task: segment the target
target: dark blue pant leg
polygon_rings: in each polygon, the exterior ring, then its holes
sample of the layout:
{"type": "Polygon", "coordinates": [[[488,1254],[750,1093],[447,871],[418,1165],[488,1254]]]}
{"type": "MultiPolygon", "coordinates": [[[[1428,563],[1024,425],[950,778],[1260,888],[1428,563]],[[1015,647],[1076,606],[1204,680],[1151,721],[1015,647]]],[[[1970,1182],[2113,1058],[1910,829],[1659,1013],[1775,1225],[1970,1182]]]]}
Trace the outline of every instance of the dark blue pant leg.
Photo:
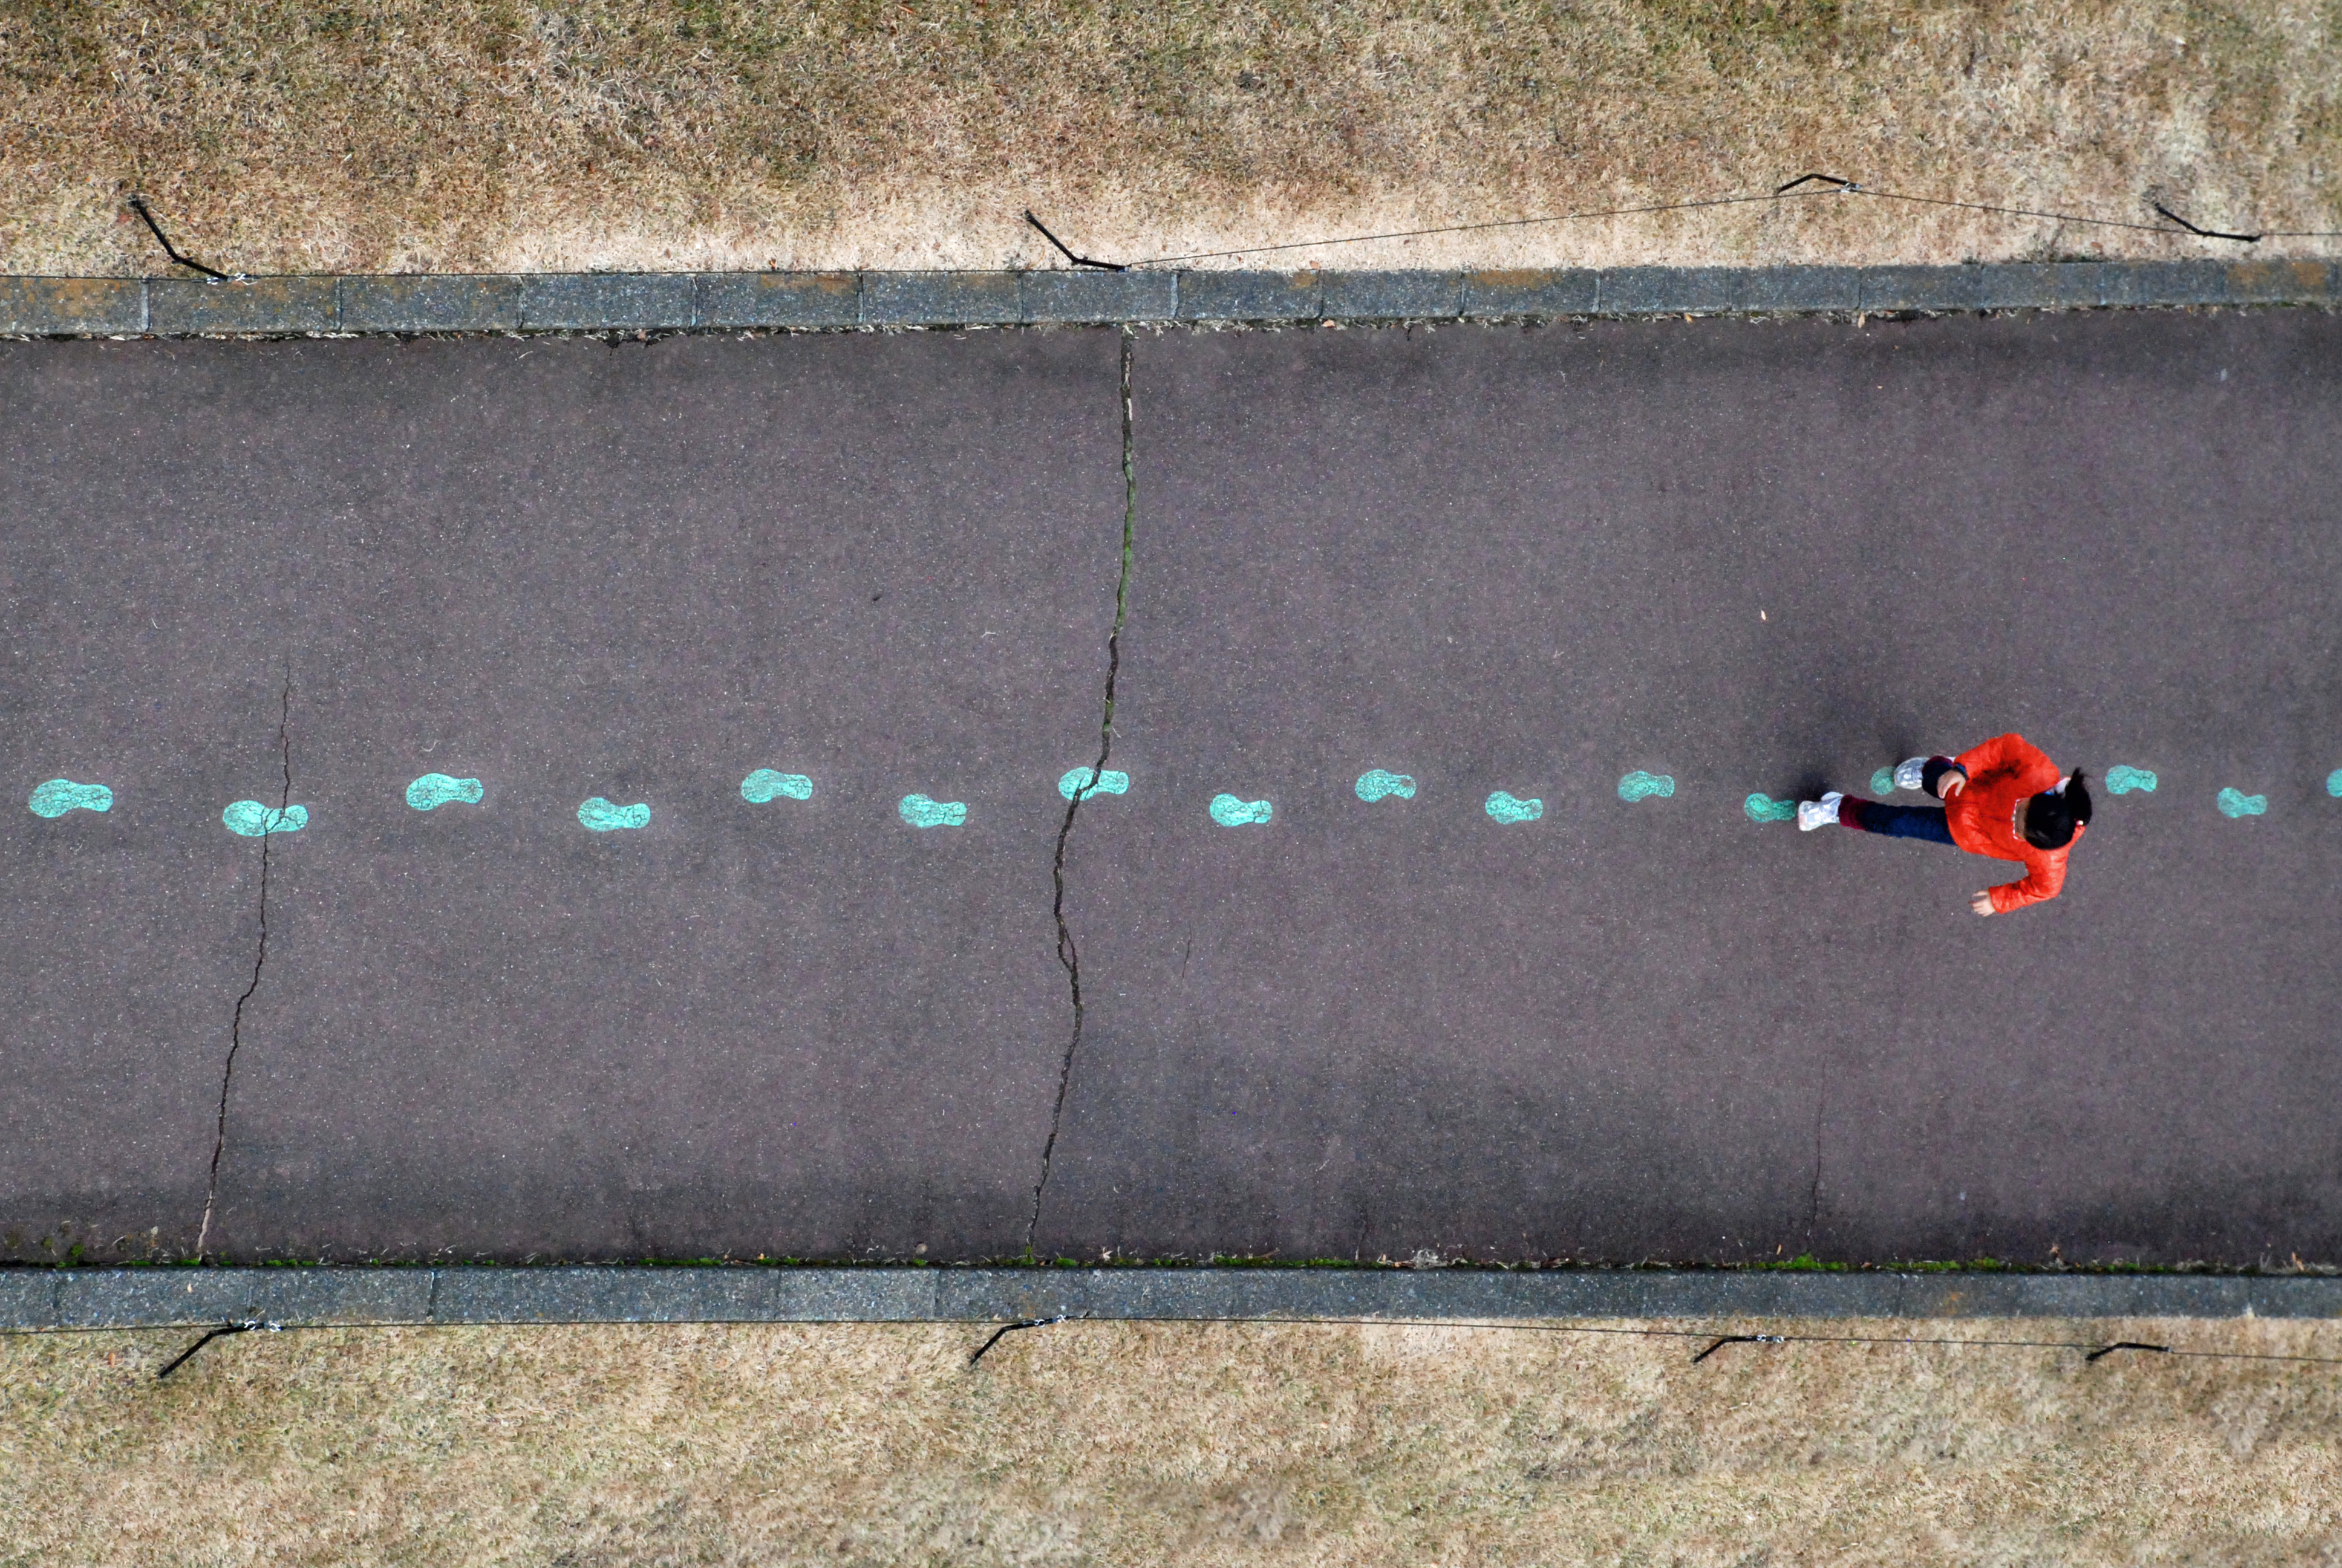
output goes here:
{"type": "Polygon", "coordinates": [[[1947,813],[1942,807],[1904,806],[1849,798],[1841,806],[1840,822],[1862,831],[1882,835],[1918,839],[1957,847],[1948,830],[1947,813]]]}

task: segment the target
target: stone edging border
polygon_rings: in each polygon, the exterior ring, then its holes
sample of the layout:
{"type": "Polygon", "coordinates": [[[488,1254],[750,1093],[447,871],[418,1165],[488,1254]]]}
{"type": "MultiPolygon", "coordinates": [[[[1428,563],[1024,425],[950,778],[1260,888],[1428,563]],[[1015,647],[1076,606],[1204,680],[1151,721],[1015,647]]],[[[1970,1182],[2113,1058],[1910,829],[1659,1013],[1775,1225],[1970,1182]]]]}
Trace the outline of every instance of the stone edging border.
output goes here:
{"type": "Polygon", "coordinates": [[[235,279],[0,276],[0,335],[61,336],[811,330],[1150,322],[1260,323],[1425,321],[1757,314],[1881,315],[2008,309],[2342,304],[2342,261],[2004,264],[1940,266],[1716,268],[1653,267],[1469,272],[1094,271],[312,275],[235,279]]]}
{"type": "Polygon", "coordinates": [[[1065,1316],[1116,1321],[1228,1319],[1566,1320],[1569,1319],[2342,1317],[2342,1276],[1857,1272],[1553,1270],[1519,1272],[1307,1268],[496,1267],[61,1268],[0,1271],[0,1331],[130,1329],[263,1320],[288,1325],[374,1324],[467,1325],[564,1323],[986,1323],[1065,1316]]]}

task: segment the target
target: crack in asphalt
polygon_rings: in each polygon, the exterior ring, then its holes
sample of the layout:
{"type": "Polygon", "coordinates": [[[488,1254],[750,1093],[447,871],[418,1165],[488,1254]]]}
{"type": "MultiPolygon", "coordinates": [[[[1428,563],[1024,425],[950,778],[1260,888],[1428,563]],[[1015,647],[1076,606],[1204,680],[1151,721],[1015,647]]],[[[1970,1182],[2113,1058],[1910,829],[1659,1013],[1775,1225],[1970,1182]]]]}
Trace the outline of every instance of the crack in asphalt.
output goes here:
{"type": "Polygon", "coordinates": [[[1067,974],[1073,1014],[1072,1031],[1062,1060],[1048,1134],[1043,1150],[1028,1221],[1025,1252],[1032,1253],[1076,1056],[1082,1042],[1086,1015],[1077,946],[1066,914],[1066,861],[1070,836],[1080,807],[1102,778],[1111,752],[1120,652],[1119,642],[1126,622],[1135,534],[1136,489],[1133,436],[1132,373],[1134,334],[1125,326],[1120,342],[1120,379],[1121,464],[1126,495],[1114,618],[1108,639],[1099,751],[1087,784],[1076,788],[1069,800],[1056,839],[1053,866],[1053,911],[1057,934],[1057,959],[1067,974]]]}
{"type": "MultiPolygon", "coordinates": [[[[258,942],[250,982],[235,1002],[232,1016],[230,1046],[224,1065],[218,1104],[215,1145],[210,1161],[206,1197],[195,1254],[199,1262],[205,1256],[219,1190],[219,1173],[224,1154],[234,1067],[241,1044],[241,1024],[245,1010],[261,983],[267,948],[267,902],[272,831],[262,832],[258,904],[258,942]]],[[[292,682],[289,659],[281,697],[279,737],[283,773],[278,811],[280,814],[290,805],[291,780],[289,734],[289,713],[292,682]]]]}

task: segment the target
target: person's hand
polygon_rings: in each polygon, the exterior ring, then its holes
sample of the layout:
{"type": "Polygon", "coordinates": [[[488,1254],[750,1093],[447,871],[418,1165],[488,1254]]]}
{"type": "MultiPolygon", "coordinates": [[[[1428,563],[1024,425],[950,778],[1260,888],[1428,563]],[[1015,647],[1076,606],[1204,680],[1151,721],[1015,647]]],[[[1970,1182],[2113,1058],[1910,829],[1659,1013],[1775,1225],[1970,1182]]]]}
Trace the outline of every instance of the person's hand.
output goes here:
{"type": "Polygon", "coordinates": [[[1937,789],[1938,798],[1946,799],[1963,791],[1967,781],[1966,773],[1956,768],[1946,771],[1938,780],[1937,789]]]}
{"type": "Polygon", "coordinates": [[[1989,916],[1996,914],[1989,891],[1981,891],[1971,896],[1970,906],[1974,913],[1981,916],[1989,916]]]}

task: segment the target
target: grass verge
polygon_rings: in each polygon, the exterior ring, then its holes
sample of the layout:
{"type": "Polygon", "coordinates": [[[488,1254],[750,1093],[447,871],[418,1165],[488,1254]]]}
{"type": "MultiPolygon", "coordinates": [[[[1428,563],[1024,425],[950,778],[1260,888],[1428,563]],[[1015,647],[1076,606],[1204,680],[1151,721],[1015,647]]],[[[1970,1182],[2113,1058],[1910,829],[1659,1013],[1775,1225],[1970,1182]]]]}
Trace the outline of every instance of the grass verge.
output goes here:
{"type": "MultiPolygon", "coordinates": [[[[1069,1323],[1009,1336],[970,1371],[981,1328],[927,1325],[435,1329],[252,1333],[215,1343],[164,1383],[152,1372],[193,1336],[177,1331],[0,1339],[0,1563],[1831,1563],[2327,1562],[2342,1538],[2342,1365],[2122,1353],[2091,1365],[2073,1350],[1884,1344],[1735,1344],[1695,1364],[1696,1341],[1448,1328],[1069,1323]]],[[[1813,1323],[1791,1332],[2156,1343],[2264,1355],[2342,1355],[2342,1323],[2245,1322],[1813,1323]]]]}
{"type": "MultiPolygon", "coordinates": [[[[2157,198],[2208,227],[2342,229],[2342,6],[2330,0],[1369,0],[1334,7],[1266,0],[0,0],[0,245],[8,272],[159,272],[163,259],[122,202],[143,190],[185,252],[233,271],[1014,266],[1056,260],[1019,215],[1029,205],[1089,253],[1124,259],[1758,190],[1813,168],[1911,192],[2150,221],[2157,198]]],[[[1851,198],[1427,238],[1256,257],[1295,266],[1946,261],[2051,256],[2327,254],[2332,241],[2234,245],[1851,198]]]]}

